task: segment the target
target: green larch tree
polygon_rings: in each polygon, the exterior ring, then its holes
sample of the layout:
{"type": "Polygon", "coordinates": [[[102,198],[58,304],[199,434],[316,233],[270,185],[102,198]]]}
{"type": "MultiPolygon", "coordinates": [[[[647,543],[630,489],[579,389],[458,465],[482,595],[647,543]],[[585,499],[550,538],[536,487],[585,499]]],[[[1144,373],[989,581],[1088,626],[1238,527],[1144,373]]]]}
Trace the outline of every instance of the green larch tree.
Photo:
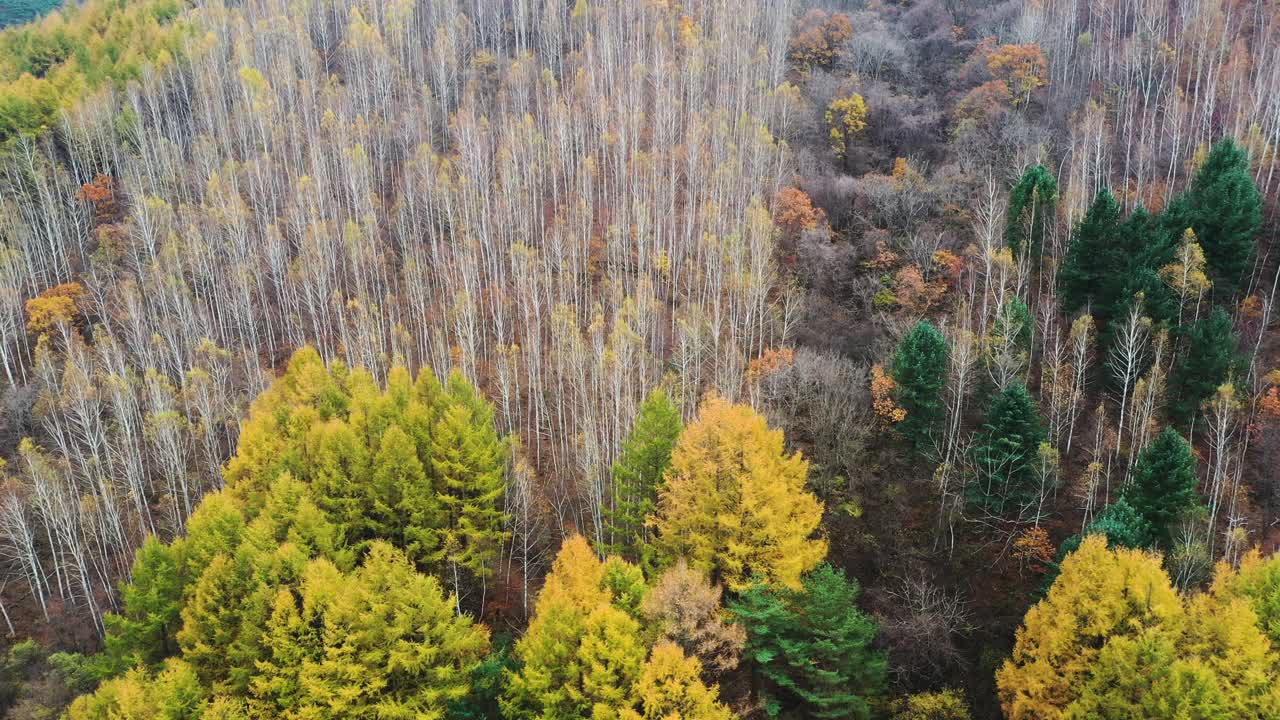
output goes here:
{"type": "Polygon", "coordinates": [[[613,506],[605,510],[604,551],[632,562],[640,562],[649,545],[650,531],[645,522],[655,509],[662,477],[670,463],[672,452],[683,428],[679,410],[664,390],[660,388],[652,391],[640,406],[634,426],[628,436],[612,469],[613,489],[613,506]]]}

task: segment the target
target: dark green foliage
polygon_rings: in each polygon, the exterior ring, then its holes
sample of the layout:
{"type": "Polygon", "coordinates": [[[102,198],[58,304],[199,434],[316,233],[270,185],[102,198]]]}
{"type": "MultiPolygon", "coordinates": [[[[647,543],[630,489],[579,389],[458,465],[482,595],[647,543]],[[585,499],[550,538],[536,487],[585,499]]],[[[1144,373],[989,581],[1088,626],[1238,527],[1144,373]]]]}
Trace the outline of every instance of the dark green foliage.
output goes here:
{"type": "Polygon", "coordinates": [[[0,28],[30,21],[52,10],[61,4],[61,0],[0,0],[0,28]]]}
{"type": "Polygon", "coordinates": [[[1167,234],[1176,239],[1188,228],[1193,228],[1204,253],[1215,296],[1221,299],[1231,298],[1237,291],[1251,266],[1255,249],[1255,239],[1262,222],[1262,201],[1250,170],[1247,153],[1230,139],[1223,139],[1215,144],[1189,188],[1170,203],[1164,214],[1164,224],[1167,234]]]}
{"type": "Polygon", "coordinates": [[[1121,218],[1121,208],[1107,189],[1098,194],[1084,219],[1077,225],[1058,276],[1061,304],[1064,313],[1074,313],[1087,307],[1102,330],[1101,345],[1107,345],[1110,333],[1107,326],[1114,320],[1123,316],[1138,291],[1144,294],[1144,313],[1157,322],[1170,320],[1177,315],[1177,299],[1158,275],[1158,270],[1173,261],[1179,236],[1169,238],[1162,233],[1155,217],[1139,206],[1126,218],[1121,218]]]}
{"type": "Polygon", "coordinates": [[[1034,323],[1029,308],[1020,298],[1012,297],[1003,304],[1000,312],[1007,314],[1008,320],[1007,326],[1017,328],[1012,339],[1018,351],[1030,353],[1033,336],[1034,323]]]}
{"type": "Polygon", "coordinates": [[[973,450],[973,459],[979,474],[978,482],[971,484],[971,501],[998,516],[1021,507],[1030,499],[1035,480],[1034,471],[1040,445],[1045,436],[1034,400],[1021,382],[1013,382],[993,401],[973,450]]]}
{"type": "Polygon", "coordinates": [[[1085,215],[1075,227],[1064,259],[1058,273],[1061,307],[1066,314],[1074,313],[1088,305],[1097,320],[1101,321],[1100,313],[1114,296],[1115,273],[1124,263],[1119,251],[1120,241],[1121,209],[1110,191],[1104,189],[1098,193],[1085,215]]]}
{"type": "Polygon", "coordinates": [[[490,720],[502,717],[499,701],[504,689],[506,675],[518,672],[521,664],[512,652],[513,642],[511,635],[497,635],[493,640],[493,649],[476,668],[471,677],[470,692],[466,697],[450,703],[447,715],[451,720],[490,720]]]}
{"type": "Polygon", "coordinates": [[[1149,524],[1153,539],[1164,547],[1169,547],[1174,526],[1183,514],[1197,505],[1195,459],[1190,445],[1174,429],[1166,427],[1138,457],[1130,483],[1124,490],[1123,497],[1149,524]]]}
{"type": "Polygon", "coordinates": [[[921,319],[901,340],[892,361],[891,374],[896,384],[894,395],[896,403],[906,411],[906,417],[895,426],[901,434],[914,443],[917,449],[924,448],[943,421],[945,413],[943,394],[947,377],[949,350],[946,339],[934,325],[921,319]]]}
{"type": "Polygon", "coordinates": [[[1200,409],[1201,405],[1215,393],[1218,387],[1243,373],[1242,361],[1237,352],[1237,339],[1230,316],[1220,307],[1215,307],[1208,315],[1199,319],[1186,333],[1185,349],[1177,358],[1168,380],[1168,413],[1170,420],[1180,425],[1187,425],[1200,409]]]}
{"type": "Polygon", "coordinates": [[[855,607],[859,589],[856,581],[846,580],[843,572],[823,563],[803,579],[803,589],[798,591],[757,584],[728,606],[730,611],[748,632],[745,659],[765,683],[765,707],[769,717],[777,717],[784,708],[802,708],[808,718],[871,718],[871,703],[884,690],[886,665],[883,655],[871,647],[876,630],[875,624],[855,607]]]}
{"type": "Polygon", "coordinates": [[[683,428],[679,411],[664,390],[656,389],[650,393],[639,409],[634,427],[628,436],[612,469],[613,485],[613,509],[605,509],[605,553],[619,556],[631,562],[640,562],[644,551],[648,546],[649,532],[644,519],[654,511],[663,474],[670,462],[672,452],[683,428]]]}
{"type": "Polygon", "coordinates": [[[1006,219],[1005,240],[1016,257],[1020,257],[1026,250],[1034,257],[1039,257],[1043,250],[1043,241],[1046,226],[1052,221],[1057,200],[1057,183],[1051,172],[1041,164],[1026,169],[1020,180],[1011,190],[1006,219]]]}

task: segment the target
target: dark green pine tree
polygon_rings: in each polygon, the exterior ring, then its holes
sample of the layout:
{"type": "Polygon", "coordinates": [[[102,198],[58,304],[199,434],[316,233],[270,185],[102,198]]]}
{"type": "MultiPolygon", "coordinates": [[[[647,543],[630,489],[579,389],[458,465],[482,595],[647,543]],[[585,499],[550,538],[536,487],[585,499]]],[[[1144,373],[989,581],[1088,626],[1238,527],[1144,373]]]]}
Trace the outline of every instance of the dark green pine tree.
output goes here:
{"type": "Polygon", "coordinates": [[[1088,305],[1095,320],[1102,329],[1101,343],[1105,346],[1109,338],[1107,327],[1113,319],[1123,316],[1130,301],[1139,291],[1145,295],[1145,313],[1158,322],[1176,317],[1176,298],[1158,275],[1158,270],[1173,261],[1177,245],[1166,237],[1155,217],[1139,206],[1126,218],[1122,218],[1120,207],[1108,190],[1099,193],[1083,220],[1077,225],[1058,276],[1062,308],[1065,313],[1073,313],[1088,305]]]}
{"type": "Polygon", "coordinates": [[[1250,170],[1247,152],[1229,139],[1223,139],[1214,145],[1189,188],[1170,203],[1163,216],[1166,232],[1175,242],[1188,227],[1193,229],[1204,252],[1215,296],[1220,299],[1227,299],[1235,295],[1251,266],[1256,246],[1255,240],[1262,221],[1262,200],[1250,170]]]}
{"type": "Polygon", "coordinates": [[[945,414],[943,398],[948,369],[949,351],[947,340],[931,322],[920,320],[900,341],[892,361],[891,373],[896,385],[894,393],[896,403],[906,411],[906,416],[896,427],[903,436],[912,441],[917,449],[924,448],[943,422],[945,414]]]}
{"type": "Polygon", "coordinates": [[[1241,360],[1237,350],[1238,341],[1230,317],[1221,307],[1215,307],[1208,315],[1200,319],[1187,331],[1185,349],[1178,357],[1169,376],[1167,396],[1169,400],[1167,410],[1170,420],[1180,425],[1188,425],[1205,401],[1210,398],[1223,383],[1242,373],[1241,360]]]}
{"type": "Polygon", "coordinates": [[[978,481],[970,485],[970,501],[998,516],[1022,507],[1030,501],[1035,484],[1034,470],[1040,445],[1045,437],[1035,402],[1024,385],[1014,381],[995,399],[987,413],[986,420],[973,449],[973,458],[979,474],[978,481]]]}
{"type": "Polygon", "coordinates": [[[744,656],[763,683],[762,697],[768,717],[779,717],[784,708],[802,710],[804,717],[863,720],[872,716],[872,704],[885,688],[886,663],[882,654],[871,646],[877,629],[873,621],[856,608],[859,584],[825,563],[803,578],[801,591],[756,584],[729,605],[730,612],[748,633],[744,656]]]}
{"type": "Polygon", "coordinates": [[[1185,512],[1199,504],[1196,489],[1195,459],[1189,443],[1172,428],[1166,427],[1138,457],[1131,480],[1121,496],[1147,523],[1156,543],[1166,548],[1170,546],[1174,526],[1185,512]]]}
{"type": "Polygon", "coordinates": [[[639,562],[649,543],[649,532],[644,520],[655,510],[659,486],[683,427],[679,410],[663,389],[654,389],[639,408],[635,424],[623,445],[618,459],[612,468],[613,488],[613,508],[605,510],[605,547],[601,549],[607,554],[618,555],[631,562],[639,562]]]}
{"type": "Polygon", "coordinates": [[[1161,231],[1159,218],[1138,206],[1121,226],[1119,247],[1113,276],[1105,280],[1109,313],[1108,319],[1124,317],[1128,311],[1128,304],[1140,291],[1143,295],[1144,314],[1158,324],[1173,321],[1177,316],[1178,300],[1176,294],[1158,275],[1159,270],[1174,261],[1178,245],[1161,231]]]}
{"type": "Polygon", "coordinates": [[[1087,305],[1091,306],[1096,320],[1101,321],[1099,316],[1111,295],[1104,285],[1112,279],[1124,262],[1120,254],[1121,210],[1110,190],[1104,189],[1098,193],[1085,215],[1075,227],[1064,259],[1058,273],[1061,307],[1066,314],[1074,313],[1087,305]]]}
{"type": "Polygon", "coordinates": [[[1057,183],[1051,172],[1045,166],[1037,164],[1026,169],[1019,181],[1011,190],[1006,219],[1005,240],[1016,257],[1021,257],[1023,253],[1029,251],[1033,257],[1039,257],[1042,252],[1045,229],[1053,219],[1057,200],[1057,183]]]}

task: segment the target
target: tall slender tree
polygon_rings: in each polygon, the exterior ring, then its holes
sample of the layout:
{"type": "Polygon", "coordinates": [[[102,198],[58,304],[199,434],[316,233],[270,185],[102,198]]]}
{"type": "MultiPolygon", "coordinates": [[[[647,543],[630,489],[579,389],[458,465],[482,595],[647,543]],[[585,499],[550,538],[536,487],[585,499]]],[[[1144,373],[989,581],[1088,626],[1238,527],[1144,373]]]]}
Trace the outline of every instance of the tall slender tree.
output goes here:
{"type": "Polygon", "coordinates": [[[1035,470],[1040,446],[1044,439],[1044,432],[1034,400],[1023,384],[1015,381],[992,402],[973,449],[973,458],[980,477],[971,487],[970,500],[993,514],[1001,515],[1027,507],[1033,498],[1036,484],[1035,470]]]}
{"type": "Polygon", "coordinates": [[[891,373],[895,383],[894,400],[906,412],[905,417],[895,425],[898,431],[919,449],[924,449],[931,440],[935,440],[944,419],[946,407],[944,393],[947,379],[949,350],[947,340],[933,324],[924,319],[915,324],[899,343],[892,362],[891,373]]]}
{"type": "Polygon", "coordinates": [[[1027,168],[1010,193],[1005,228],[1005,240],[1015,257],[1030,256],[1038,259],[1043,251],[1046,228],[1053,223],[1058,193],[1057,182],[1052,173],[1044,165],[1038,164],[1027,168]]]}
{"type": "Polygon", "coordinates": [[[1185,348],[1177,358],[1169,375],[1167,412],[1171,420],[1185,426],[1197,415],[1203,403],[1211,397],[1220,385],[1233,379],[1238,379],[1243,368],[1237,350],[1238,342],[1230,316],[1220,307],[1215,307],[1208,315],[1196,321],[1186,333],[1185,348]]]}
{"type": "Polygon", "coordinates": [[[605,552],[619,556],[631,562],[640,562],[649,545],[650,531],[644,520],[655,510],[662,477],[670,463],[672,452],[683,428],[679,410],[663,389],[653,390],[641,405],[634,425],[612,469],[613,489],[612,509],[606,509],[605,552]]]}

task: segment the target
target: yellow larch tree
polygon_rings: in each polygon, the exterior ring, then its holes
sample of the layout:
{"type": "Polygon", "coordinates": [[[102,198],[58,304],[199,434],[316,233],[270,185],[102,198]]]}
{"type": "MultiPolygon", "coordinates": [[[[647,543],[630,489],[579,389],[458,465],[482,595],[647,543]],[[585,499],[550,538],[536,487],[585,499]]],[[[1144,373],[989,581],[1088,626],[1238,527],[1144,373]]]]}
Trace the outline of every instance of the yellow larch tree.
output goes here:
{"type": "Polygon", "coordinates": [[[1091,535],[1062,563],[1061,572],[1045,599],[1028,611],[1023,626],[1017,632],[1013,654],[996,674],[1000,702],[1008,720],[1054,720],[1065,717],[1064,711],[1077,698],[1104,644],[1112,638],[1139,634],[1143,628],[1181,622],[1183,605],[1155,555],[1136,550],[1109,551],[1102,535],[1091,535]]]}
{"type": "Polygon", "coordinates": [[[683,557],[693,566],[726,583],[733,591],[744,588],[756,577],[798,589],[801,575],[817,566],[828,552],[825,540],[814,537],[823,513],[823,504],[805,489],[809,463],[798,453],[788,455],[784,449],[783,432],[770,429],[765,419],[751,408],[713,396],[704,402],[696,420],[686,428],[671,458],[655,519],[660,552],[670,561],[683,557]]]}

